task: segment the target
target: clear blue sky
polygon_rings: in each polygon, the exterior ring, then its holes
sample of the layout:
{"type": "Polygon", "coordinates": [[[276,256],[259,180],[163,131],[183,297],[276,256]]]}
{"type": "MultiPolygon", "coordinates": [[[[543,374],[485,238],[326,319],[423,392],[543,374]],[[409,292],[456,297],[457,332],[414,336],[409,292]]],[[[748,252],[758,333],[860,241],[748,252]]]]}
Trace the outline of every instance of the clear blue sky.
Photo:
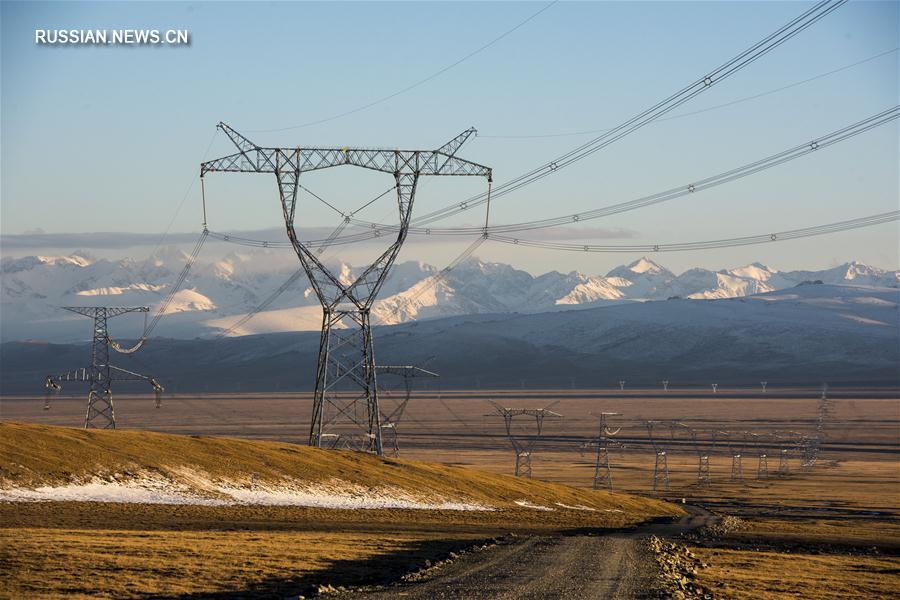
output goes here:
{"type": "MultiPolygon", "coordinates": [[[[802,12],[812,3],[774,2],[559,3],[491,47],[423,85],[369,109],[319,125],[279,132],[252,133],[321,119],[388,95],[445,67],[528,17],[546,3],[2,3],[2,234],[93,232],[159,233],[167,228],[221,119],[265,145],[435,147],[472,124],[483,134],[460,154],[493,167],[499,184],[591,138],[587,136],[523,139],[486,137],[570,132],[616,125],[723,62],[802,12]],[[189,28],[193,41],[189,47],[48,47],[34,44],[35,28],[189,28]]],[[[635,198],[749,162],[868,116],[898,103],[898,52],[779,94],[651,126],[552,177],[496,202],[493,222],[509,222],[564,214],[635,198]]],[[[898,208],[898,130],[894,124],[778,169],[682,200],[591,223],[593,227],[629,232],[609,243],[672,242],[735,236],[820,224],[898,208]]],[[[898,47],[898,2],[851,2],[743,71],[676,112],[689,112],[780,87],[898,47]]],[[[898,269],[898,227],[893,225],[778,245],[659,256],[659,261],[676,270],[696,265],[718,268],[759,260],[783,268],[818,268],[852,259],[898,269]]],[[[280,212],[272,176],[215,174],[209,178],[210,227],[222,231],[278,227],[280,212]]],[[[552,268],[597,273],[635,257],[571,254],[487,246],[478,255],[538,272],[552,268]]],[[[307,180],[308,185],[342,206],[354,206],[385,189],[392,181],[352,170],[307,180]]],[[[455,180],[430,183],[420,190],[415,211],[422,213],[481,190],[481,183],[455,180]]],[[[455,239],[452,244],[409,244],[402,257],[441,264],[467,244],[455,239]]],[[[173,232],[200,231],[199,193],[196,185],[171,228],[173,232]]],[[[336,216],[317,206],[300,225],[330,226],[336,216]]],[[[207,159],[233,152],[223,136],[217,136],[207,159]]],[[[389,207],[362,215],[373,220],[389,214],[389,207]]],[[[153,248],[122,251],[139,259],[153,248]]],[[[447,224],[474,222],[468,214],[447,224]]]]}

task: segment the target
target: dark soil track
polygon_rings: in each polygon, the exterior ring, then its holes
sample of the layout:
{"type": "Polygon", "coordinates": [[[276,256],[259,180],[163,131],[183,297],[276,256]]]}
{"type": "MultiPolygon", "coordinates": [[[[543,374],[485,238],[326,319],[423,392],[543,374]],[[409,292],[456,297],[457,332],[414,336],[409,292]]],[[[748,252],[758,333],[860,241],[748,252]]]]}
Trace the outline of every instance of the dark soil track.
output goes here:
{"type": "Polygon", "coordinates": [[[377,590],[357,592],[340,597],[380,600],[400,597],[415,600],[454,599],[573,599],[660,598],[657,564],[644,538],[650,535],[673,536],[711,523],[715,518],[703,509],[690,507],[690,515],[671,523],[656,523],[639,527],[631,531],[591,535],[584,534],[572,535],[534,536],[507,539],[493,547],[480,552],[468,553],[429,574],[377,590]]]}

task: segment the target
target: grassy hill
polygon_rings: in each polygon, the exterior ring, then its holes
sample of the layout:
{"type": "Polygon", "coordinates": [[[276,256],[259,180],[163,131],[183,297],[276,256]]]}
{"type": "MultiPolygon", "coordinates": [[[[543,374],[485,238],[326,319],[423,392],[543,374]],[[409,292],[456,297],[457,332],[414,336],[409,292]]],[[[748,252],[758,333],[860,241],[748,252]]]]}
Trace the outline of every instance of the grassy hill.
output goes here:
{"type": "Polygon", "coordinates": [[[356,585],[390,581],[498,535],[629,525],[652,517],[681,513],[676,506],[652,499],[580,489],[451,466],[381,458],[366,454],[323,450],[283,443],[200,436],[181,436],[129,430],[102,431],[0,422],[0,561],[6,576],[0,580],[0,597],[144,598],[148,597],[235,598],[315,596],[319,584],[356,585]],[[89,562],[92,577],[73,577],[89,562]]]}
{"type": "Polygon", "coordinates": [[[160,504],[309,506],[318,508],[427,509],[492,512],[525,509],[536,512],[602,513],[619,518],[609,520],[611,524],[678,512],[676,507],[652,499],[580,489],[563,485],[488,473],[460,467],[384,458],[350,451],[328,451],[286,443],[200,436],[183,436],[131,430],[102,431],[3,422],[0,426],[0,498],[8,500],[84,500],[160,504]]]}

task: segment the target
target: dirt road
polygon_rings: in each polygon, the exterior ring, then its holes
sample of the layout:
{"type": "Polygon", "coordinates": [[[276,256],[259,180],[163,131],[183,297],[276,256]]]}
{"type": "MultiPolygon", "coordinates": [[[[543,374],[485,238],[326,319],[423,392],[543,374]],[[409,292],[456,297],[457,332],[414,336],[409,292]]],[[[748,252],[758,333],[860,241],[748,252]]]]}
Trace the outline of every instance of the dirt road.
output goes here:
{"type": "Polygon", "coordinates": [[[461,599],[575,599],[652,598],[659,597],[656,583],[657,567],[653,555],[644,541],[648,535],[672,536],[710,523],[715,518],[702,509],[690,507],[691,514],[673,523],[662,523],[643,526],[633,531],[591,535],[534,536],[510,539],[485,550],[468,553],[415,581],[402,582],[379,590],[355,593],[343,597],[372,599],[407,598],[412,600],[461,599]]]}

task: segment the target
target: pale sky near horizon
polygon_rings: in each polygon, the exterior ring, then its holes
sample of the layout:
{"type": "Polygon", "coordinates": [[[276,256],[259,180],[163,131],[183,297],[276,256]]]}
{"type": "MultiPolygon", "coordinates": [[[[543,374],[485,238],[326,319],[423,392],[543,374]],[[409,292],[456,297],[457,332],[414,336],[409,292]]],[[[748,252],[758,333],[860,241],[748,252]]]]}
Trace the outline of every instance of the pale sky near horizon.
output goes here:
{"type": "MultiPolygon", "coordinates": [[[[352,114],[307,127],[267,131],[324,119],[382,98],[435,74],[523,21],[549,3],[181,3],[2,2],[2,48],[2,167],[0,231],[5,238],[38,231],[51,234],[105,232],[149,234],[198,232],[200,228],[199,162],[234,152],[215,126],[222,119],[261,145],[433,148],[472,125],[480,134],[459,155],[492,167],[498,185],[598,135],[520,137],[594,130],[618,125],[750,46],[811,6],[810,2],[558,2],[493,45],[409,91],[352,114]],[[56,47],[35,45],[36,29],[190,29],[191,45],[184,47],[56,47]]],[[[672,113],[684,114],[760,94],[885,53],[855,67],[782,91],[729,106],[653,124],[549,178],[495,201],[491,222],[505,223],[549,217],[605,206],[671,188],[784,150],[898,104],[898,2],[850,2],[739,73],[672,113]]],[[[900,196],[897,122],[807,157],[691,197],[586,223],[582,234],[588,243],[641,244],[728,238],[828,223],[897,209],[900,196]]],[[[676,272],[692,266],[722,268],[758,261],[783,269],[822,268],[855,259],[888,269],[900,269],[900,231],[896,222],[851,232],[778,244],[652,256],[676,272]]],[[[210,228],[221,232],[278,228],[280,210],[273,176],[219,173],[207,177],[210,228]]],[[[487,244],[477,254],[537,273],[552,269],[602,273],[641,254],[584,255],[487,244]]],[[[346,169],[306,179],[306,185],[342,208],[353,208],[391,185],[391,177],[346,169]]],[[[422,184],[414,211],[423,214],[484,190],[482,181],[446,178],[422,184]]],[[[400,257],[444,265],[470,242],[463,238],[437,243],[411,240],[400,257]]],[[[298,226],[333,227],[339,217],[318,204],[298,218],[298,226]]],[[[359,216],[373,221],[391,216],[389,198],[359,216]]],[[[145,244],[106,252],[143,259],[156,244],[145,244]]],[[[482,211],[447,220],[445,226],[479,223],[482,211]]],[[[37,252],[3,245],[4,256],[37,252]]],[[[359,263],[362,250],[347,249],[346,258],[359,263]]]]}

